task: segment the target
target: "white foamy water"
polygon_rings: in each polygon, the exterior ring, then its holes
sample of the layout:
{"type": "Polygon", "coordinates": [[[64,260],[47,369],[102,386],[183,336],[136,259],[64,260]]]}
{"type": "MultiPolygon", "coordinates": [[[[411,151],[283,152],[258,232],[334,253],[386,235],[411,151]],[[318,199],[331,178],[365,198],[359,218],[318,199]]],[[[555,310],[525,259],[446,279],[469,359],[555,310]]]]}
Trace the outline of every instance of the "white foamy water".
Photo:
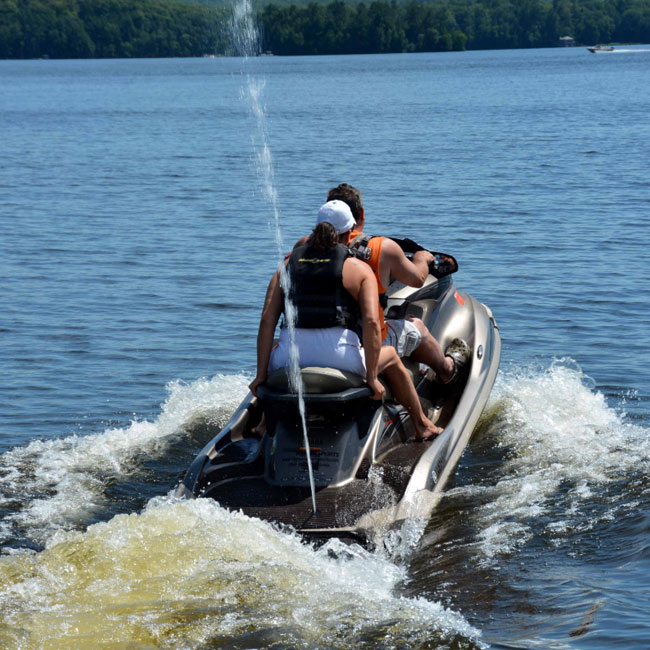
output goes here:
{"type": "MultiPolygon", "coordinates": [[[[483,419],[481,444],[495,444],[504,450],[505,458],[496,473],[496,480],[451,490],[447,495],[469,496],[485,504],[476,508],[477,546],[483,562],[489,563],[525,544],[533,534],[532,524],[544,517],[551,519],[543,533],[552,540],[557,536],[588,530],[593,527],[592,498],[606,499],[604,488],[611,483],[645,475],[650,467],[650,433],[647,429],[627,422],[623,411],[608,405],[603,394],[594,389],[593,382],[572,362],[565,360],[553,363],[547,371],[519,369],[500,376],[483,419]]],[[[622,498],[619,492],[597,516],[610,519],[619,510],[629,508],[633,495],[622,498]]]]}
{"type": "Polygon", "coordinates": [[[0,524],[0,541],[5,540],[18,528],[21,533],[42,544],[56,531],[78,525],[86,520],[105,503],[105,488],[108,481],[136,474],[143,462],[163,455],[170,442],[185,433],[194,424],[200,422],[222,427],[236,406],[246,394],[248,380],[244,377],[218,375],[210,379],[200,379],[189,384],[174,381],[167,386],[169,394],[156,421],[134,420],[128,427],[108,429],[96,435],[68,437],[43,441],[37,440],[24,447],[17,447],[0,456],[0,505],[13,509],[0,524]]]}
{"type": "Polygon", "coordinates": [[[119,515],[105,523],[95,524],[83,533],[58,533],[45,550],[33,556],[6,557],[0,560],[0,645],[7,650],[41,648],[46,639],[48,649],[95,649],[99,647],[198,648],[211,641],[216,646],[245,637],[247,648],[267,646],[273,641],[287,647],[301,648],[400,647],[415,647],[426,641],[440,647],[459,636],[480,645],[480,633],[458,614],[427,599],[400,597],[394,588],[405,575],[401,568],[361,549],[332,543],[316,551],[291,534],[277,532],[271,525],[221,508],[211,500],[181,501],[156,497],[141,514],[119,515]]]}

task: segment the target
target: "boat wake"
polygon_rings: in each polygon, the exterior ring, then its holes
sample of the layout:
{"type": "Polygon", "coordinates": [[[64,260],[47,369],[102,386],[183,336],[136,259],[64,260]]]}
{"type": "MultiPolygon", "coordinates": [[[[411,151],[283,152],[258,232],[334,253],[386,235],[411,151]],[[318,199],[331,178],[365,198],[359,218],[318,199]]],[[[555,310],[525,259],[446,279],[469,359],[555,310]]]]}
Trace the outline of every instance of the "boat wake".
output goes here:
{"type": "Polygon", "coordinates": [[[38,439],[23,447],[17,447],[0,455],[0,512],[4,516],[0,522],[0,543],[5,544],[4,553],[11,552],[12,542],[24,540],[43,546],[56,531],[81,527],[115,513],[116,505],[106,493],[116,484],[141,475],[152,460],[164,458],[171,445],[179,441],[190,447],[192,436],[201,437],[201,429],[218,430],[227,420],[238,403],[246,393],[248,380],[240,375],[230,376],[218,375],[210,379],[200,379],[188,384],[176,381],[167,386],[169,394],[156,421],[133,420],[126,428],[112,428],[96,435],[67,437],[42,441],[38,439]]]}
{"type": "Polygon", "coordinates": [[[444,499],[473,504],[472,511],[475,539],[471,542],[480,564],[489,565],[526,544],[534,536],[556,546],[568,539],[575,539],[604,521],[612,521],[637,507],[638,499],[650,497],[650,485],[645,477],[650,469],[650,439],[647,428],[627,421],[623,396],[616,407],[609,406],[602,393],[594,389],[594,382],[569,360],[553,362],[548,369],[519,369],[505,374],[498,380],[471,447],[470,453],[476,465],[490,468],[479,476],[473,472],[468,484],[448,491],[444,499]],[[619,488],[625,482],[624,494],[619,488]]]}
{"type": "Polygon", "coordinates": [[[342,648],[373,648],[389,639],[391,647],[420,647],[424,642],[440,648],[449,647],[481,647],[480,633],[456,613],[432,601],[395,595],[395,585],[405,577],[403,568],[357,547],[342,547],[335,540],[315,551],[294,534],[276,531],[270,524],[225,510],[209,499],[178,502],[167,496],[153,499],[141,514],[119,515],[108,522],[95,524],[83,532],[60,532],[53,537],[45,550],[33,556],[21,555],[0,561],[0,644],[5,648],[41,648],[44,638],[52,649],[112,647],[191,648],[222,646],[245,638],[245,647],[342,648]]]}

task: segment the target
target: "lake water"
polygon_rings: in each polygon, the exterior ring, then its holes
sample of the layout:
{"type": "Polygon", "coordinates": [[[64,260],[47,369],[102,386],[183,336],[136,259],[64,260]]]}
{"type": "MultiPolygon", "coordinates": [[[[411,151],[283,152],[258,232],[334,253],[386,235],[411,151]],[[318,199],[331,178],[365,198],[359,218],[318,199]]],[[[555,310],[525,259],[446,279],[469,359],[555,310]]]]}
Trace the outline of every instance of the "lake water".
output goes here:
{"type": "Polygon", "coordinates": [[[650,643],[650,384],[648,377],[650,266],[648,227],[650,220],[650,46],[636,46],[597,56],[583,48],[379,56],[182,60],[0,61],[0,272],[0,544],[0,646],[4,648],[585,648],[647,648],[650,643]],[[256,330],[266,284],[278,261],[273,211],[263,192],[269,176],[257,161],[265,144],[269,146],[284,248],[309,230],[330,186],[347,181],[363,190],[369,232],[408,237],[459,258],[457,284],[492,308],[504,339],[501,371],[484,416],[443,501],[423,531],[414,524],[402,541],[374,553],[355,549],[344,559],[328,548],[313,550],[294,536],[206,502],[176,503],[168,496],[198,449],[222,426],[244,395],[254,370],[256,330]],[[259,92],[263,122],[251,110],[250,91],[259,92]]]}

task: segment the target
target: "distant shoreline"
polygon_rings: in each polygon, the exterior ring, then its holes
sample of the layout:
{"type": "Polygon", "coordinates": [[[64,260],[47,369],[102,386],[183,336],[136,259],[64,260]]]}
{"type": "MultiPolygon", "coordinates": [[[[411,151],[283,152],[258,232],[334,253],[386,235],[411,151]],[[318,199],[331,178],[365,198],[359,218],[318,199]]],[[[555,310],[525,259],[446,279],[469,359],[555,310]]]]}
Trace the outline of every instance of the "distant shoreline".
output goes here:
{"type": "MultiPolygon", "coordinates": [[[[121,56],[109,57],[68,57],[54,58],[47,56],[27,58],[12,58],[0,59],[0,61],[78,61],[87,60],[91,61],[114,60],[144,60],[169,59],[245,58],[245,55],[223,54],[175,56],[159,56],[125,57],[121,56]]],[[[446,52],[434,51],[427,51],[423,52],[395,52],[383,53],[375,52],[371,53],[355,54],[344,53],[323,55],[316,54],[298,55],[277,55],[273,53],[262,53],[253,58],[275,57],[279,58],[299,56],[309,57],[314,56],[370,56],[378,54],[442,54],[446,52]]],[[[468,49],[455,51],[451,53],[480,52],[512,51],[536,49],[555,50],[566,49],[560,45],[534,48],[501,48],[479,49],[468,49]]],[[[650,50],[650,44],[644,43],[608,43],[603,45],[611,46],[615,48],[630,48],[642,46],[647,46],[650,50]]],[[[577,44],[570,49],[589,49],[589,45],[577,44]]]]}

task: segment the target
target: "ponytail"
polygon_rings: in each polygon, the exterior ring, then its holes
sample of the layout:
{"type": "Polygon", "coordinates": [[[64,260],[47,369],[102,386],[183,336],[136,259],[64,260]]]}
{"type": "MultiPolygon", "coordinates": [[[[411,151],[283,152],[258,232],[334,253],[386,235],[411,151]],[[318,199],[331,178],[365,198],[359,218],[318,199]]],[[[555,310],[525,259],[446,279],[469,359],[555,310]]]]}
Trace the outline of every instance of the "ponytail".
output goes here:
{"type": "Polygon", "coordinates": [[[339,238],[333,225],[327,222],[320,222],[314,229],[308,240],[307,244],[319,249],[330,249],[335,247],[339,243],[339,238]]]}

